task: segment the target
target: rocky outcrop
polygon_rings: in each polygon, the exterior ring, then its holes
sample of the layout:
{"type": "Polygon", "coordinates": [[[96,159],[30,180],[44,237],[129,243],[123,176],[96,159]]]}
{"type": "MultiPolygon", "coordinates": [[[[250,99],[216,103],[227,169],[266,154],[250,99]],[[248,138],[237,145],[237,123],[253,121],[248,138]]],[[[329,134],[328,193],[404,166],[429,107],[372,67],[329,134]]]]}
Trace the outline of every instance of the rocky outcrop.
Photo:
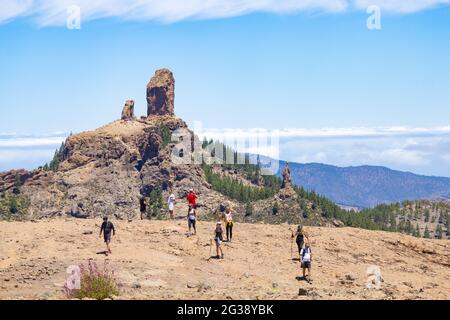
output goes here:
{"type": "MultiPolygon", "coordinates": [[[[131,121],[118,120],[92,131],[72,135],[66,139],[57,171],[48,171],[38,170],[34,172],[20,171],[0,174],[0,180],[7,192],[11,192],[15,184],[21,184],[20,192],[29,204],[29,217],[35,219],[58,216],[67,216],[82,218],[110,215],[118,218],[129,219],[140,215],[140,198],[149,196],[155,188],[161,190],[164,198],[173,193],[182,198],[189,189],[193,188],[199,197],[199,213],[204,220],[213,217],[219,205],[225,203],[239,212],[244,213],[244,205],[212,190],[201,165],[174,161],[173,154],[182,152],[186,159],[192,160],[190,153],[196,146],[201,146],[201,142],[188,128],[184,121],[174,116],[174,81],[172,73],[168,69],[157,70],[147,87],[148,111],[149,117],[135,119],[134,114],[134,100],[128,100],[123,108],[122,119],[131,121]],[[175,132],[183,138],[178,142],[172,141],[175,132]]],[[[263,204],[263,208],[273,212],[273,202],[283,202],[285,191],[290,189],[283,189],[283,193],[263,204]]],[[[184,215],[187,211],[186,201],[178,201],[176,215],[184,215]]],[[[246,177],[230,170],[222,173],[245,182],[246,177]]],[[[291,210],[299,205],[293,194],[287,203],[291,210]]],[[[259,179],[253,183],[261,186],[264,182],[259,179]]],[[[281,204],[279,213],[284,214],[285,209],[281,204]]],[[[253,185],[249,180],[246,185],[253,185]]],[[[238,214],[235,219],[240,219],[238,214]]],[[[276,217],[281,219],[277,213],[276,217]]]]}
{"type": "MultiPolygon", "coordinates": [[[[62,159],[56,172],[39,170],[32,172],[21,170],[0,174],[0,181],[6,192],[12,192],[17,180],[21,182],[20,194],[29,201],[29,211],[27,217],[34,219],[67,216],[78,218],[85,218],[107,215],[122,219],[130,219],[139,215],[139,199],[143,196],[148,196],[156,188],[162,190],[165,199],[171,191],[181,198],[189,188],[194,188],[199,196],[202,206],[199,210],[205,218],[224,197],[211,190],[205,178],[201,166],[188,164],[174,164],[171,157],[176,142],[167,142],[163,136],[163,129],[170,133],[178,129],[188,129],[183,120],[172,116],[159,116],[128,122],[119,120],[92,131],[72,135],[66,141],[62,159]]],[[[183,214],[188,210],[184,201],[179,201],[176,214],[183,214]]]]}
{"type": "Polygon", "coordinates": [[[40,171],[39,170],[29,171],[22,169],[18,170],[14,170],[2,173],[0,173],[0,193],[11,191],[14,193],[20,193],[20,187],[30,180],[33,180],[40,171]]]}
{"type": "Polygon", "coordinates": [[[122,111],[121,119],[124,120],[131,120],[135,118],[134,111],[134,100],[127,100],[124,107],[122,111]]]}
{"type": "Polygon", "coordinates": [[[282,176],[283,176],[282,188],[285,188],[292,187],[292,182],[289,168],[289,164],[286,162],[283,172],[282,176]]]}
{"type": "Polygon", "coordinates": [[[159,115],[174,115],[174,93],[175,81],[173,75],[171,71],[167,69],[161,69],[156,71],[154,76],[151,79],[147,86],[147,107],[148,105],[147,114],[148,116],[159,115]]]}

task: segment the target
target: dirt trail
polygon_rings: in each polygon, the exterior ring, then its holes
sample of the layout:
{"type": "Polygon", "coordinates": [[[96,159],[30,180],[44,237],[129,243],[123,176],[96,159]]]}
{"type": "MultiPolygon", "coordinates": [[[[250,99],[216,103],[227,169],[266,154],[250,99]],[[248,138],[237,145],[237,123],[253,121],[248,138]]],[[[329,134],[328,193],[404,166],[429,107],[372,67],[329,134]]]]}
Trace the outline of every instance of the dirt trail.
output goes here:
{"type": "MultiPolygon", "coordinates": [[[[330,228],[306,227],[312,239],[313,265],[313,283],[295,279],[300,275],[299,262],[291,260],[291,243],[288,225],[235,224],[233,243],[224,243],[225,260],[210,259],[210,252],[214,255],[214,247],[210,247],[214,223],[200,221],[198,225],[198,236],[186,237],[186,221],[113,221],[118,232],[112,243],[113,254],[108,257],[96,253],[104,250],[102,241],[98,236],[99,220],[55,219],[35,222],[0,222],[0,299],[63,299],[62,287],[67,275],[66,268],[91,258],[102,266],[105,259],[116,272],[120,285],[121,294],[117,299],[450,299],[450,240],[428,240],[392,233],[378,232],[349,228],[334,229],[330,228]],[[371,265],[379,266],[384,280],[379,290],[366,288],[367,277],[366,270],[371,265]]],[[[296,257],[296,246],[294,242],[293,252],[296,257]]]]}

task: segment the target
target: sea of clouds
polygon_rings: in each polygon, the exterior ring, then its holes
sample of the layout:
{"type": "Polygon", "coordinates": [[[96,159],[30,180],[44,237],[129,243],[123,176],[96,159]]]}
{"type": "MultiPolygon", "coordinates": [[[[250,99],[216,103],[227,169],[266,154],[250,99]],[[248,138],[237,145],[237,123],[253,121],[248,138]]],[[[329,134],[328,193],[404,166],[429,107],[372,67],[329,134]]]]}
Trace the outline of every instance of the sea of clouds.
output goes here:
{"type": "MultiPolygon", "coordinates": [[[[341,166],[377,165],[414,173],[450,177],[450,126],[444,127],[421,128],[405,127],[385,127],[321,128],[313,129],[295,128],[278,130],[222,128],[220,129],[202,128],[200,132],[195,132],[201,139],[205,138],[219,140],[233,146],[240,151],[255,154],[261,154],[273,158],[302,163],[323,163],[341,166]],[[267,138],[268,143],[250,146],[247,142],[267,138]],[[278,139],[277,143],[271,143],[273,136],[278,139]]],[[[16,168],[32,169],[42,165],[51,160],[55,151],[67,137],[69,133],[59,132],[45,134],[0,134],[0,171],[16,168]]]]}

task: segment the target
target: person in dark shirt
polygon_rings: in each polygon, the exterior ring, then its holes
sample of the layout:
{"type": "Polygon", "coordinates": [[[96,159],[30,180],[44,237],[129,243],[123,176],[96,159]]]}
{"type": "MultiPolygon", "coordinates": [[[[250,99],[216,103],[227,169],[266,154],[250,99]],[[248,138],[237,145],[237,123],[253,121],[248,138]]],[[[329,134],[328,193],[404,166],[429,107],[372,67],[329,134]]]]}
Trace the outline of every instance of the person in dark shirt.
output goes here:
{"type": "Polygon", "coordinates": [[[145,197],[141,197],[140,200],[140,217],[142,221],[146,215],[147,207],[147,199],[145,197]]]}
{"type": "MultiPolygon", "coordinates": [[[[299,258],[301,261],[301,251],[302,251],[305,240],[306,239],[307,241],[308,237],[301,224],[297,228],[297,229],[294,233],[294,231],[291,227],[291,238],[294,239],[294,237],[298,248],[299,258]]],[[[292,252],[292,247],[291,250],[292,252]]]]}
{"type": "Polygon", "coordinates": [[[219,221],[216,223],[216,227],[214,233],[214,238],[216,245],[217,260],[218,259],[224,259],[224,256],[221,244],[222,244],[223,238],[223,234],[222,223],[223,222],[219,221]]]}
{"type": "Polygon", "coordinates": [[[103,219],[103,222],[101,226],[100,233],[100,238],[102,234],[103,233],[106,246],[107,249],[106,254],[107,255],[112,253],[110,247],[111,238],[111,234],[115,236],[115,230],[114,226],[112,222],[108,221],[108,217],[105,216],[103,219]]]}

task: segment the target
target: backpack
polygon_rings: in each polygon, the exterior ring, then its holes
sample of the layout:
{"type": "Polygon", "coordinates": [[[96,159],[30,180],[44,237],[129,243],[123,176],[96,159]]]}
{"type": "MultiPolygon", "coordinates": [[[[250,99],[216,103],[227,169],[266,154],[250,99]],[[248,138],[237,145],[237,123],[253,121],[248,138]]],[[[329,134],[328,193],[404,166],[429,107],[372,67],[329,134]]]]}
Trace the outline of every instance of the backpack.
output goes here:
{"type": "Polygon", "coordinates": [[[215,233],[216,233],[216,237],[214,238],[222,240],[223,230],[221,226],[216,226],[215,233]]]}
{"type": "Polygon", "coordinates": [[[188,214],[188,216],[189,220],[194,221],[196,220],[195,214],[195,210],[193,209],[191,209],[188,214]]]}
{"type": "Polygon", "coordinates": [[[302,256],[302,260],[305,262],[310,262],[311,260],[311,249],[309,248],[304,248],[303,251],[302,256]]]}

